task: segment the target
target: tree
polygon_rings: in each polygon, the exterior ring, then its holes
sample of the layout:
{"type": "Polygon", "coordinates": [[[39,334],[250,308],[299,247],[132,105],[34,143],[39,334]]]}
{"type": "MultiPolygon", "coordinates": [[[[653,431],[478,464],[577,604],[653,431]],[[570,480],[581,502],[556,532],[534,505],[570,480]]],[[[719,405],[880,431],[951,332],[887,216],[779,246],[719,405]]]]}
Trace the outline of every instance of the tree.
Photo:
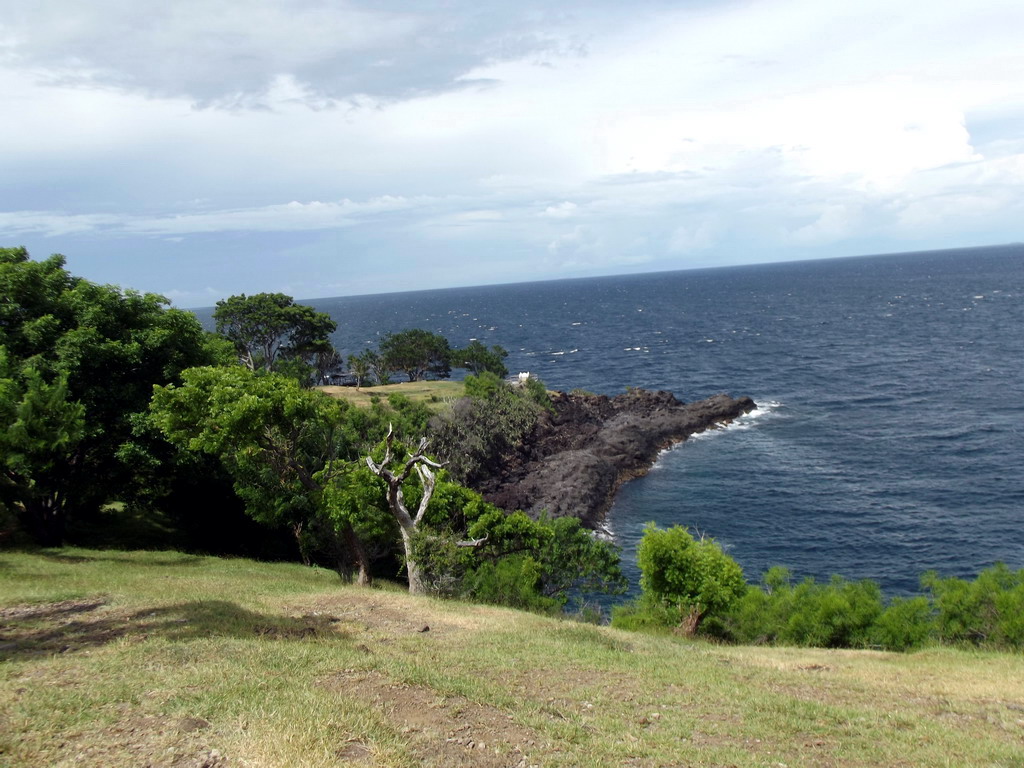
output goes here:
{"type": "Polygon", "coordinates": [[[357,380],[357,387],[361,387],[364,381],[372,374],[378,385],[385,385],[391,382],[384,360],[380,354],[370,349],[366,349],[358,355],[351,355],[348,360],[350,370],[357,380]]]}
{"type": "Polygon", "coordinates": [[[237,295],[218,302],[213,315],[217,330],[234,344],[241,362],[251,370],[271,371],[282,358],[305,360],[309,356],[332,349],[329,337],[338,327],[328,314],[316,312],[312,307],[294,304],[292,297],[279,293],[261,293],[251,296],[237,295]]]}
{"type": "Polygon", "coordinates": [[[529,390],[509,385],[490,372],[485,371],[478,376],[467,376],[465,382],[467,396],[456,401],[452,407],[433,418],[430,425],[439,455],[447,461],[449,470],[457,481],[474,487],[500,472],[503,463],[533,428],[543,408],[533,398],[529,390]]]}
{"type": "Polygon", "coordinates": [[[153,472],[124,460],[135,441],[134,418],[146,409],[154,385],[175,381],[183,368],[223,361],[224,347],[204,331],[193,314],[168,307],[164,297],[95,284],[67,273],[64,257],[56,254],[40,262],[32,261],[25,248],[0,248],[0,345],[6,349],[3,419],[0,428],[6,430],[2,497],[41,544],[58,545],[63,541],[66,522],[75,515],[89,516],[110,500],[125,501],[153,472]]]}
{"type": "Polygon", "coordinates": [[[490,349],[478,340],[473,340],[467,347],[454,351],[452,357],[457,362],[456,367],[464,367],[476,376],[487,371],[501,378],[508,376],[508,370],[503,361],[508,356],[508,352],[500,346],[494,344],[490,349]]]}
{"type": "Polygon", "coordinates": [[[414,539],[426,514],[436,486],[437,478],[435,472],[443,466],[425,455],[428,442],[426,438],[422,438],[417,449],[402,460],[395,450],[393,429],[389,429],[385,442],[385,449],[382,461],[376,462],[371,455],[365,459],[368,468],[385,482],[388,506],[399,527],[405,556],[410,594],[423,594],[427,592],[414,549],[414,539]],[[406,505],[403,485],[413,472],[417,475],[421,488],[419,501],[414,514],[406,505]]]}
{"type": "Polygon", "coordinates": [[[184,372],[182,386],[155,387],[151,409],[154,422],[171,442],[188,450],[207,453],[219,458],[234,480],[236,492],[245,500],[248,513],[262,523],[290,525],[298,540],[312,527],[329,531],[337,547],[339,572],[344,576],[357,571],[357,582],[364,585],[370,582],[370,562],[356,527],[359,521],[343,511],[329,508],[323,491],[335,475],[357,460],[366,428],[365,413],[356,413],[353,407],[315,391],[302,388],[295,380],[275,373],[257,374],[243,367],[222,368],[204,367],[184,372]]]}
{"type": "Polygon", "coordinates": [[[42,544],[58,544],[63,527],[62,513],[64,505],[65,483],[70,462],[85,430],[83,405],[68,400],[67,377],[63,376],[48,384],[34,365],[30,364],[20,371],[10,363],[6,350],[0,347],[0,483],[0,500],[20,506],[30,534],[42,544]]]}
{"type": "Polygon", "coordinates": [[[370,366],[364,356],[360,355],[349,355],[348,362],[350,373],[355,377],[357,389],[361,388],[365,380],[369,377],[371,370],[370,366]]]}
{"type": "Polygon", "coordinates": [[[741,568],[733,559],[724,554],[720,546],[712,539],[695,540],[685,527],[674,526],[666,530],[658,528],[650,522],[646,527],[637,551],[644,600],[653,605],[668,610],[677,616],[679,628],[686,636],[696,633],[700,623],[708,614],[724,610],[745,592],[746,586],[741,568]]]}
{"type": "Polygon", "coordinates": [[[393,371],[403,371],[407,376],[409,381],[419,381],[431,375],[437,378],[447,378],[450,374],[452,353],[447,339],[440,335],[421,329],[410,329],[399,332],[387,334],[380,343],[380,351],[387,369],[393,371]]]}

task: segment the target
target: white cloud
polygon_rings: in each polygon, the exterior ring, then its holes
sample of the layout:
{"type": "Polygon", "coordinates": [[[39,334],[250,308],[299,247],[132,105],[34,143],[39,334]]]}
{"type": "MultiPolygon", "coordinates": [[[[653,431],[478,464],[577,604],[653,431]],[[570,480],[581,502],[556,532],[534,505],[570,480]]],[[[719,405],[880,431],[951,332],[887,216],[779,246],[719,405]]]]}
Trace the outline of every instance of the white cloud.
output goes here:
{"type": "Polygon", "coordinates": [[[565,201],[556,205],[547,206],[541,215],[549,218],[558,219],[565,219],[574,216],[578,210],[578,206],[574,203],[570,201],[565,201]]]}
{"type": "MultiPolygon", "coordinates": [[[[215,210],[202,212],[150,217],[91,214],[68,215],[57,212],[31,211],[0,212],[0,227],[13,232],[39,232],[47,236],[104,231],[110,231],[118,234],[171,235],[242,231],[255,232],[292,232],[339,228],[376,216],[428,205],[430,200],[385,196],[361,202],[346,200],[335,202],[314,201],[303,203],[297,201],[281,204],[242,209],[215,210]]],[[[180,241],[182,237],[168,237],[169,241],[180,241]]]]}

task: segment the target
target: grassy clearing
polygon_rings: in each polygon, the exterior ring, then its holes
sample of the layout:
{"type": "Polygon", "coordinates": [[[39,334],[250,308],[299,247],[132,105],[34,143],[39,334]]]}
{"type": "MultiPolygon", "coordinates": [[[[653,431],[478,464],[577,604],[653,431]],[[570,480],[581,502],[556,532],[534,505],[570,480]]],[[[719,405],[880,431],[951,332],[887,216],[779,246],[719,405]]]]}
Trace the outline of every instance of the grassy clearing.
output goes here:
{"type": "Polygon", "coordinates": [[[0,765],[23,766],[417,766],[609,766],[1021,766],[1024,760],[1024,656],[936,650],[906,655],[867,652],[725,647],[633,634],[494,608],[412,598],[398,591],[342,587],[333,573],[295,566],[182,555],[61,549],[40,554],[0,553],[0,765]]]}
{"type": "Polygon", "coordinates": [[[333,397],[346,400],[355,405],[367,407],[372,403],[371,398],[375,396],[385,401],[390,394],[399,392],[415,402],[423,402],[435,410],[442,408],[448,401],[461,397],[465,391],[462,381],[445,381],[425,381],[409,382],[362,388],[335,386],[317,387],[322,391],[333,397]]]}

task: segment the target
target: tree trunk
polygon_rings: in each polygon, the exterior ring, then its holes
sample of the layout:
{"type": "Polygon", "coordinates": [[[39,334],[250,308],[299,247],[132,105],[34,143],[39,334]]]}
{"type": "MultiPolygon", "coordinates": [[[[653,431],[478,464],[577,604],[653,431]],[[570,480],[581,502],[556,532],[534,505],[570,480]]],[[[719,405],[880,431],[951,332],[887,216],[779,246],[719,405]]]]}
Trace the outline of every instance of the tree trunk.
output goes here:
{"type": "Polygon", "coordinates": [[[342,533],[345,545],[355,562],[357,569],[356,583],[361,586],[369,586],[372,581],[369,558],[358,535],[350,524],[345,524],[342,533]]]}
{"type": "Polygon", "coordinates": [[[24,503],[22,517],[23,523],[32,537],[41,547],[62,547],[65,530],[65,517],[63,508],[53,496],[30,499],[24,503]]]}
{"type": "Polygon", "coordinates": [[[419,595],[429,593],[422,579],[422,573],[412,551],[412,535],[414,531],[401,527],[401,532],[406,563],[409,586],[409,593],[419,595]]]}
{"type": "Polygon", "coordinates": [[[675,631],[680,634],[686,637],[692,637],[696,635],[700,622],[703,617],[703,613],[698,605],[691,605],[687,614],[682,620],[675,631]]]}

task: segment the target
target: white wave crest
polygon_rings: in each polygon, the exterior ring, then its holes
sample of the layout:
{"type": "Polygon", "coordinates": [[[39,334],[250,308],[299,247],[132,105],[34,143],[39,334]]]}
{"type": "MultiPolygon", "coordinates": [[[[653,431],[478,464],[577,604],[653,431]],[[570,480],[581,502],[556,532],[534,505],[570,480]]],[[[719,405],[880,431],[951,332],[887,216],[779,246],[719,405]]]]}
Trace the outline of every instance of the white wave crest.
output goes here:
{"type": "Polygon", "coordinates": [[[726,432],[747,430],[754,426],[760,421],[775,414],[783,405],[780,401],[766,400],[768,401],[757,401],[757,407],[751,411],[726,424],[716,425],[704,431],[690,436],[689,440],[696,440],[707,439],[726,432]]]}

